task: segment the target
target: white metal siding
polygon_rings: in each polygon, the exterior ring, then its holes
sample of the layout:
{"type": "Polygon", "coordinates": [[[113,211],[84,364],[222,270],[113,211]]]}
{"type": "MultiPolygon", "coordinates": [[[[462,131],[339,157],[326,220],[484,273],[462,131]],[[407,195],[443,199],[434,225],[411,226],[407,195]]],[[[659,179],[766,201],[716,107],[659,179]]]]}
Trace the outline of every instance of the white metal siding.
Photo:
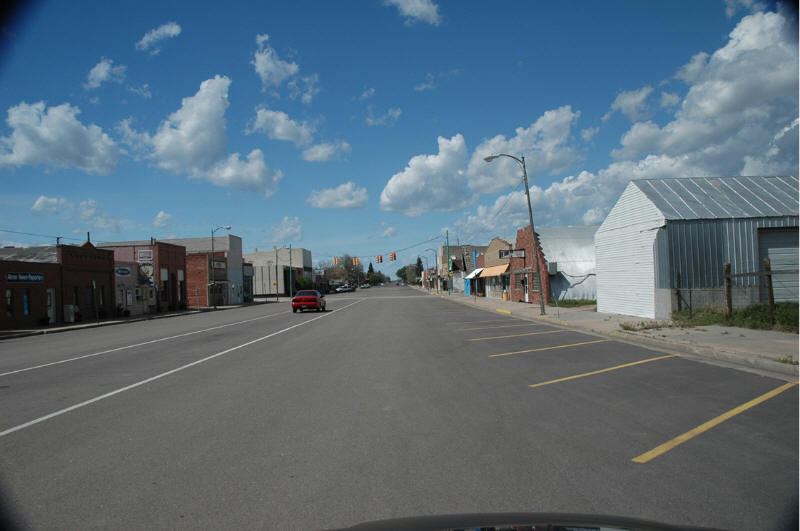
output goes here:
{"type": "MultiPolygon", "coordinates": [[[[758,234],[759,250],[761,269],[763,269],[764,259],[769,258],[771,269],[775,271],[786,270],[798,270],[798,228],[760,230],[758,234]]],[[[778,274],[772,276],[774,301],[798,302],[798,273],[778,274]]],[[[763,294],[762,299],[767,301],[767,295],[763,294]]]]}
{"type": "Polygon", "coordinates": [[[623,314],[651,318],[655,317],[655,283],[654,246],[658,228],[665,224],[664,216],[633,182],[629,184],[595,235],[595,245],[597,276],[597,308],[599,312],[623,314]]]}

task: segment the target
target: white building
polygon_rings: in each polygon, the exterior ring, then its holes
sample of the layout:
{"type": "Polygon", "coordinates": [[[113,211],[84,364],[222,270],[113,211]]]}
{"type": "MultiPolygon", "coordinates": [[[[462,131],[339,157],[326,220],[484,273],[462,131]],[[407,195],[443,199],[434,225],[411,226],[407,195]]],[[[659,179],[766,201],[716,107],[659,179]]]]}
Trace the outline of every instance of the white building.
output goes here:
{"type": "Polygon", "coordinates": [[[289,248],[283,247],[270,250],[260,250],[256,247],[253,253],[244,254],[244,260],[253,265],[253,292],[255,296],[288,295],[290,282],[290,266],[293,284],[301,276],[306,276],[314,280],[311,251],[303,248],[291,247],[291,255],[289,248]]]}
{"type": "MultiPolygon", "coordinates": [[[[673,311],[687,302],[690,288],[694,307],[723,307],[725,303],[725,264],[730,264],[732,274],[758,273],[764,269],[764,259],[770,258],[773,271],[798,270],[798,177],[741,177],[652,179],[631,181],[596,233],[595,242],[597,277],[597,311],[663,319],[670,318],[673,311]]],[[[766,299],[763,275],[733,277],[732,299],[735,307],[746,306],[766,299]]],[[[798,300],[798,274],[773,275],[776,300],[798,300]]]]}

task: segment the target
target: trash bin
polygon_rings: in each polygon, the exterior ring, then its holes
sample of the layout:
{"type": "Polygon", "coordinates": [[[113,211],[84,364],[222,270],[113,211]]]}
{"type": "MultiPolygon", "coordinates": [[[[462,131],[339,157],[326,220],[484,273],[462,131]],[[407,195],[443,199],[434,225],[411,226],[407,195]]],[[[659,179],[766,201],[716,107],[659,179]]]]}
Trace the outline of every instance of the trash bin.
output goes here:
{"type": "Polygon", "coordinates": [[[504,290],[503,295],[503,300],[507,302],[508,300],[509,302],[509,294],[507,290],[504,290]]]}

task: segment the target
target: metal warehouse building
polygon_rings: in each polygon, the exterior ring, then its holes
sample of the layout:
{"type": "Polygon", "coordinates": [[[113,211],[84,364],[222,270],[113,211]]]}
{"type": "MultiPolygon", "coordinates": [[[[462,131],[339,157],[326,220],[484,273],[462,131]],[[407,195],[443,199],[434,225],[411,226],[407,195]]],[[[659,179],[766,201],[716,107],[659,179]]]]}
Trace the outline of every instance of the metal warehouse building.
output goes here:
{"type": "MultiPolygon", "coordinates": [[[[798,270],[798,177],[772,177],[670,178],[631,181],[595,235],[598,311],[662,319],[669,318],[678,307],[677,281],[685,294],[691,288],[694,307],[725,306],[725,264],[730,263],[733,274],[757,272],[764,269],[764,259],[770,258],[772,271],[798,270]]],[[[766,299],[762,276],[733,278],[733,305],[739,307],[766,299]]],[[[798,274],[773,275],[775,300],[798,300],[798,274]]]]}

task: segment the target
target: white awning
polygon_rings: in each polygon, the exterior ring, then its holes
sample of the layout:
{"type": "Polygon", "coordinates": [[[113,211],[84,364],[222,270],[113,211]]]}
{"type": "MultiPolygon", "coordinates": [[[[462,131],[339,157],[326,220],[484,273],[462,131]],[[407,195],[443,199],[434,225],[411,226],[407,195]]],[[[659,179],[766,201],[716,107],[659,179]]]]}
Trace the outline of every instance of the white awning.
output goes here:
{"type": "Polygon", "coordinates": [[[470,280],[478,276],[483,270],[483,268],[476,268],[469,274],[465,277],[466,280],[470,280]]]}

